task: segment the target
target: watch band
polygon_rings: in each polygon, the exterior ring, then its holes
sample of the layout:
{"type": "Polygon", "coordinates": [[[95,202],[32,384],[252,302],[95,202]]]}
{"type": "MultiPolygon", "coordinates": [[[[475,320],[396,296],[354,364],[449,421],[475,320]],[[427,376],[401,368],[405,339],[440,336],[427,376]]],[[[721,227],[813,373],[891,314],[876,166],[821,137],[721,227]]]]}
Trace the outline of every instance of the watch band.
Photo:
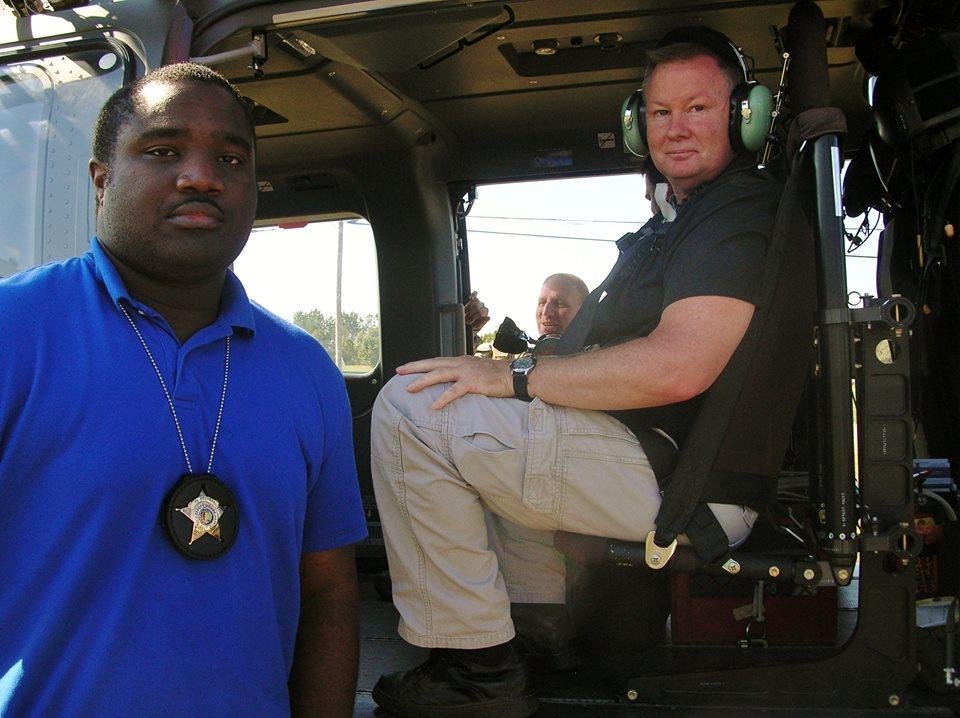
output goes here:
{"type": "Polygon", "coordinates": [[[536,358],[529,355],[524,355],[512,361],[510,365],[513,381],[514,397],[527,402],[533,401],[528,392],[528,375],[536,367],[536,358]]]}
{"type": "Polygon", "coordinates": [[[531,402],[532,398],[527,391],[528,379],[528,372],[513,372],[513,386],[515,399],[516,398],[526,402],[531,402]]]}

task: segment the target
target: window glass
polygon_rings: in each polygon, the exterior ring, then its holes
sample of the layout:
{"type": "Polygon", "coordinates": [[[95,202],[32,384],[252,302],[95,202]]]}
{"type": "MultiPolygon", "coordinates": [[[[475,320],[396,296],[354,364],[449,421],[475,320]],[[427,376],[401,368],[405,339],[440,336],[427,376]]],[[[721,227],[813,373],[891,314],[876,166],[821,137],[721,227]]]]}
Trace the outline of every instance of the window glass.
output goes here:
{"type": "Polygon", "coordinates": [[[482,186],[477,189],[477,198],[467,220],[470,260],[471,285],[490,310],[491,320],[480,332],[480,343],[488,342],[504,317],[508,316],[530,336],[537,336],[535,313],[542,281],[553,273],[570,273],[578,276],[592,289],[604,279],[616,260],[618,254],[615,242],[623,234],[639,228],[651,215],[649,204],[644,198],[645,184],[642,174],[627,174],[588,178],[560,179],[482,186]]]}
{"type": "MultiPolygon", "coordinates": [[[[470,256],[471,284],[490,311],[491,321],[480,331],[480,343],[488,342],[504,317],[509,316],[530,336],[537,336],[535,317],[537,299],[543,279],[554,273],[572,273],[582,278],[591,290],[604,279],[617,259],[616,240],[625,233],[639,228],[652,214],[645,196],[645,181],[641,174],[621,175],[511,183],[478,187],[476,200],[467,219],[470,256]]],[[[864,216],[849,218],[845,222],[848,233],[846,263],[849,292],[876,294],[876,269],[878,236],[883,227],[879,213],[871,210],[864,225],[864,216]]]]}
{"type": "Polygon", "coordinates": [[[84,250],[88,233],[89,193],[86,171],[95,119],[101,105],[122,84],[124,67],[120,56],[110,48],[88,49],[63,54],[0,64],[0,154],[3,158],[4,191],[0,195],[0,214],[3,218],[4,230],[0,235],[0,278],[41,263],[70,256],[84,250]]]}
{"type": "Polygon", "coordinates": [[[373,371],[380,361],[380,336],[378,278],[374,238],[369,224],[362,217],[343,220],[285,224],[254,228],[246,247],[234,265],[234,270],[243,282],[250,298],[274,313],[303,328],[317,339],[342,371],[349,375],[366,375],[373,371]]]}
{"type": "MultiPolygon", "coordinates": [[[[844,225],[846,236],[846,267],[847,285],[851,303],[855,305],[860,303],[860,298],[864,295],[877,296],[878,292],[876,276],[879,252],[879,236],[884,227],[882,215],[876,210],[870,208],[866,214],[857,216],[845,216],[844,225]]],[[[850,161],[844,163],[842,172],[845,177],[850,161]]]]}
{"type": "Polygon", "coordinates": [[[878,292],[876,277],[879,247],[879,236],[884,227],[883,219],[878,211],[871,209],[864,215],[845,218],[844,224],[847,235],[846,250],[846,264],[847,286],[851,302],[855,304],[859,303],[859,296],[866,295],[877,296],[878,292]]]}

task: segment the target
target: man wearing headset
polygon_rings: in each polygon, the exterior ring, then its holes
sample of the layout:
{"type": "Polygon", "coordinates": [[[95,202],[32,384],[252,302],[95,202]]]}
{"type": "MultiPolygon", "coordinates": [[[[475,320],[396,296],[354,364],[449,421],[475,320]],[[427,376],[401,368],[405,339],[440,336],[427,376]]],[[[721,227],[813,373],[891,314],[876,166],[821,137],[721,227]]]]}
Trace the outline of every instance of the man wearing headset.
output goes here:
{"type": "MultiPolygon", "coordinates": [[[[484,524],[484,508],[525,527],[642,541],[654,527],[661,494],[644,445],[653,436],[682,446],[703,397],[726,366],[749,326],[782,187],[755,167],[769,118],[769,92],[750,82],[742,55],[723,35],[704,28],[686,28],[670,32],[650,55],[643,86],[624,106],[624,132],[628,147],[648,156],[670,185],[670,211],[659,214],[640,231],[620,240],[621,257],[608,279],[590,295],[564,336],[561,355],[505,363],[464,356],[430,359],[402,365],[381,393],[373,415],[372,460],[374,485],[382,521],[403,639],[433,649],[429,660],[416,669],[383,675],[372,693],[378,704],[400,715],[529,716],[538,706],[528,670],[515,645],[509,599],[484,524]]],[[[757,514],[742,505],[709,504],[732,546],[746,537],[757,514]]],[[[540,601],[564,601],[560,589],[540,601]]]]}

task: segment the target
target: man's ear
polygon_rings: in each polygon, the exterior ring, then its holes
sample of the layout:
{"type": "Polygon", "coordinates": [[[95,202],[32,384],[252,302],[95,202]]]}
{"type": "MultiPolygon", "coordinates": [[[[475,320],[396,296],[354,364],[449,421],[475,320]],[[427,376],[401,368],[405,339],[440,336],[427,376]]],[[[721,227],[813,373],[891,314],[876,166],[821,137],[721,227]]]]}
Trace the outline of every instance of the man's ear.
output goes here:
{"type": "Polygon", "coordinates": [[[106,165],[97,159],[91,159],[89,163],[89,171],[95,190],[95,202],[98,207],[102,205],[104,190],[108,182],[108,169],[106,165]]]}

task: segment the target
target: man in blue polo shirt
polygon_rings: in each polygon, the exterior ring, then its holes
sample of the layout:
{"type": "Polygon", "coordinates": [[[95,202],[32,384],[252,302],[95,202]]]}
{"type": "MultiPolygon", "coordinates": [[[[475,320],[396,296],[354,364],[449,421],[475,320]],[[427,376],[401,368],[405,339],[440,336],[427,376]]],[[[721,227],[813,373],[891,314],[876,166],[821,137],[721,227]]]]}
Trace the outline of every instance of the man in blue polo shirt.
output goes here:
{"type": "Polygon", "coordinates": [[[227,269],[245,244],[255,215],[254,131],[250,115],[235,89],[216,73],[193,64],[165,67],[118,92],[105,106],[96,126],[91,170],[98,206],[98,234],[83,257],[30,270],[0,284],[0,715],[289,715],[350,716],[357,670],[357,590],[352,544],[366,535],[353,458],[350,410],[340,374],[314,339],[249,301],[238,279],[227,269]]]}

